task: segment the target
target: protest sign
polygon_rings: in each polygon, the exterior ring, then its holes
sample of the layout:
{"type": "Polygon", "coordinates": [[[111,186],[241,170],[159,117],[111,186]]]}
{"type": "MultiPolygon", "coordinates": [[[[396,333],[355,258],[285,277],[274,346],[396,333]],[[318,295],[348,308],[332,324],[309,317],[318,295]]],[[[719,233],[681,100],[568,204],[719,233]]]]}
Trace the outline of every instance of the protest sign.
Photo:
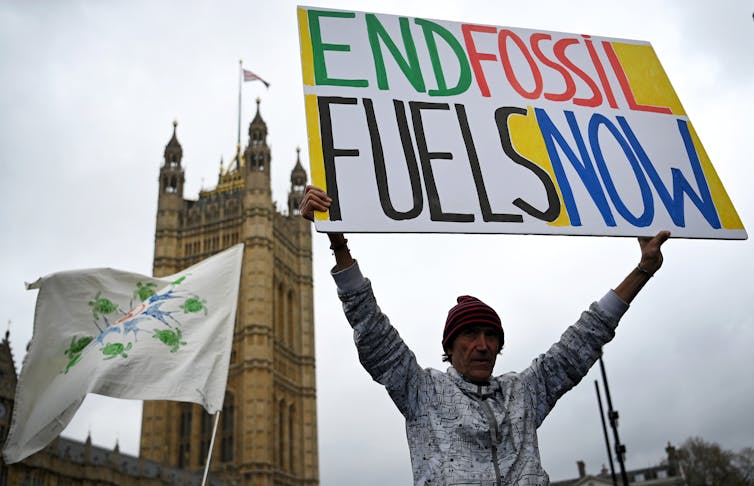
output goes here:
{"type": "Polygon", "coordinates": [[[328,212],[316,214],[317,231],[508,233],[629,236],[652,235],[665,228],[676,236],[694,238],[746,239],[747,233],[651,45],[647,42],[350,11],[298,7],[298,18],[312,183],[326,190],[334,202],[328,212]]]}

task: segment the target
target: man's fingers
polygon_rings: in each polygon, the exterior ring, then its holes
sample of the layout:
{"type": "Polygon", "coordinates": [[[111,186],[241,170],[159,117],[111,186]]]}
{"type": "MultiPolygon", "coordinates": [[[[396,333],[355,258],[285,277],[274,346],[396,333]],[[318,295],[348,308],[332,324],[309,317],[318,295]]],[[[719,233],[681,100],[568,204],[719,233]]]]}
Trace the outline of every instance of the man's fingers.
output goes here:
{"type": "Polygon", "coordinates": [[[641,250],[641,254],[640,267],[652,274],[653,274],[662,266],[663,260],[663,256],[661,251],[661,247],[665,241],[667,241],[670,236],[670,231],[660,231],[653,238],[645,237],[638,238],[641,250]]]}
{"type": "Polygon", "coordinates": [[[305,194],[301,201],[300,208],[301,214],[305,219],[314,220],[314,211],[327,211],[331,203],[331,198],[328,197],[326,193],[317,187],[309,185],[305,190],[305,194]]]}
{"type": "Polygon", "coordinates": [[[330,200],[330,199],[327,195],[327,193],[318,187],[310,185],[308,185],[305,190],[305,194],[308,195],[315,196],[321,199],[326,200],[330,200]]]}
{"type": "Polygon", "coordinates": [[[303,206],[307,209],[314,211],[328,211],[330,204],[330,202],[326,201],[317,200],[311,199],[303,206]]]}
{"type": "Polygon", "coordinates": [[[656,241],[658,247],[660,247],[664,242],[668,240],[671,235],[670,231],[660,231],[654,238],[656,241]]]}
{"type": "Polygon", "coordinates": [[[306,205],[311,207],[317,210],[327,210],[331,204],[331,200],[325,193],[321,193],[309,192],[304,197],[302,201],[302,205],[306,205]]]}
{"type": "Polygon", "coordinates": [[[664,230],[659,232],[653,237],[640,237],[638,238],[641,248],[648,247],[646,246],[660,248],[664,242],[668,240],[671,235],[669,231],[664,230]]]}

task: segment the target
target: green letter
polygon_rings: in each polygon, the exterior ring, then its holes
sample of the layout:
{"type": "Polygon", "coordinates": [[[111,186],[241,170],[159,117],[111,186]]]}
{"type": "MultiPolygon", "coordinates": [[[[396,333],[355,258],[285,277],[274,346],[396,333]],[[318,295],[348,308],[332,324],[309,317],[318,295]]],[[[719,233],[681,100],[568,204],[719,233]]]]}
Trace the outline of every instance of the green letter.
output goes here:
{"type": "Polygon", "coordinates": [[[368,87],[368,81],[364,79],[347,79],[329,78],[326,71],[324,51],[328,50],[333,51],[350,52],[350,46],[346,44],[327,44],[322,42],[319,19],[321,17],[354,18],[356,14],[352,12],[332,11],[326,11],[308,10],[309,24],[313,56],[315,83],[317,85],[349,86],[354,87],[368,87]]]}
{"type": "Polygon", "coordinates": [[[410,31],[408,19],[403,17],[399,18],[403,42],[407,53],[408,60],[404,59],[401,53],[385,29],[373,13],[365,16],[370,44],[373,54],[379,89],[384,90],[389,89],[384,61],[379,43],[380,38],[390,52],[409,81],[417,92],[425,92],[425,87],[415,46],[410,31]]]}
{"type": "Polygon", "coordinates": [[[425,39],[430,56],[438,87],[437,91],[431,89],[427,92],[431,96],[449,96],[459,94],[465,92],[469,87],[471,83],[471,72],[468,59],[462,46],[450,31],[435,23],[424,19],[416,18],[414,22],[422,27],[425,39]],[[437,50],[437,45],[434,38],[433,33],[439,35],[454,52],[458,60],[460,70],[458,83],[455,87],[448,89],[446,85],[441,63],[437,50]]]}

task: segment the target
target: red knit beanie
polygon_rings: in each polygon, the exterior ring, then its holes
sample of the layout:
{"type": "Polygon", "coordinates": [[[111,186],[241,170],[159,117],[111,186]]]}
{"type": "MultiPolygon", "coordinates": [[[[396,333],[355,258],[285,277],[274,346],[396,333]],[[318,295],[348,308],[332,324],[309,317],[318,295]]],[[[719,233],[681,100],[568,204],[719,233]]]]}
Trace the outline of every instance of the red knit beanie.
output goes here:
{"type": "Polygon", "coordinates": [[[444,350],[451,346],[454,339],[463,327],[470,325],[488,325],[499,331],[500,339],[500,346],[502,347],[504,340],[504,333],[499,316],[492,308],[480,300],[472,296],[465,295],[457,298],[457,305],[453,307],[449,310],[444,330],[442,344],[444,350]]]}

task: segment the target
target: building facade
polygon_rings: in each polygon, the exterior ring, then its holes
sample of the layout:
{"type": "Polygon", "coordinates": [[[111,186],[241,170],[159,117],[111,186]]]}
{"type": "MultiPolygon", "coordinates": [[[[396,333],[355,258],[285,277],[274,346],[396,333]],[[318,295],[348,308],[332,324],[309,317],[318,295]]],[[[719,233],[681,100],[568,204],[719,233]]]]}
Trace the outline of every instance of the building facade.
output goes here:
{"type": "MultiPolygon", "coordinates": [[[[174,131],[164,153],[164,162],[160,172],[153,272],[155,276],[170,275],[239,242],[245,244],[237,314],[226,395],[212,452],[211,472],[214,477],[234,483],[259,486],[318,485],[318,458],[316,408],[311,235],[310,223],[297,216],[307,177],[298,155],[291,174],[286,213],[278,212],[272,199],[270,179],[271,155],[267,139],[267,126],[261,116],[257,99],[257,112],[248,128],[248,144],[227,169],[221,167],[217,185],[214,189],[200,192],[198,201],[183,198],[184,176],[182,148],[174,131]]],[[[145,401],[143,409],[140,457],[190,471],[203,470],[212,437],[213,419],[199,405],[162,401],[145,401]]]]}
{"type": "MultiPolygon", "coordinates": [[[[286,211],[278,211],[272,199],[270,179],[271,153],[267,140],[267,127],[260,113],[257,99],[257,111],[248,128],[248,145],[227,168],[221,167],[216,188],[201,191],[197,200],[184,199],[183,153],[174,126],[160,170],[153,270],[155,276],[170,275],[241,241],[245,246],[227,390],[213,446],[208,484],[270,486],[315,485],[319,483],[316,409],[311,224],[299,217],[299,205],[308,178],[297,155],[291,175],[286,211]]],[[[90,437],[83,443],[59,437],[51,445],[17,464],[7,465],[0,458],[0,485],[200,485],[213,434],[214,419],[197,404],[163,401],[144,401],[139,458],[121,453],[117,444],[112,451],[91,445],[90,437]]],[[[17,380],[8,333],[0,344],[0,438],[4,442],[10,423],[17,380]]]]}

